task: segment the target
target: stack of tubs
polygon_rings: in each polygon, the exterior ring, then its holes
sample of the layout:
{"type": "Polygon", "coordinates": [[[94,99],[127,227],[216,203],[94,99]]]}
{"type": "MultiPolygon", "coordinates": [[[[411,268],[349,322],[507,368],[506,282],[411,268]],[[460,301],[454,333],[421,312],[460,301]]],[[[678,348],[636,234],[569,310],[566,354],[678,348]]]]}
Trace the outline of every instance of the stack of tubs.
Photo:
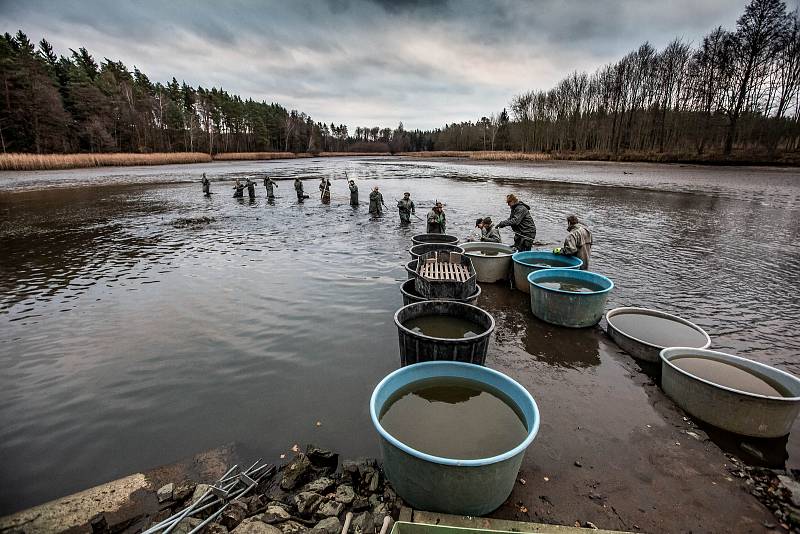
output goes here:
{"type": "MultiPolygon", "coordinates": [[[[512,491],[525,451],[538,433],[539,413],[535,401],[523,387],[508,377],[484,366],[491,335],[495,327],[494,318],[486,311],[473,305],[482,291],[475,281],[483,279],[473,263],[473,259],[456,245],[457,238],[440,234],[424,234],[413,237],[412,257],[417,256],[405,266],[409,277],[402,285],[404,306],[396,312],[394,318],[398,333],[401,368],[383,379],[373,393],[370,406],[372,420],[380,439],[385,474],[400,497],[416,508],[452,514],[481,515],[491,512],[503,503],[512,491]],[[453,381],[460,381],[479,391],[492,392],[514,412],[525,428],[525,436],[510,449],[489,457],[451,457],[437,456],[411,446],[388,431],[380,421],[384,414],[395,403],[428,387],[445,387],[453,381]],[[425,261],[454,263],[462,268],[456,277],[440,279],[433,274],[434,265],[425,261]],[[427,265],[424,277],[420,272],[422,265],[427,265]]],[[[462,406],[459,401],[436,399],[439,404],[462,406]]],[[[476,420],[473,424],[481,429],[484,425],[476,420]]],[[[440,274],[443,265],[438,265],[435,272],[440,274]]],[[[448,435],[443,439],[458,439],[448,435]]]]}

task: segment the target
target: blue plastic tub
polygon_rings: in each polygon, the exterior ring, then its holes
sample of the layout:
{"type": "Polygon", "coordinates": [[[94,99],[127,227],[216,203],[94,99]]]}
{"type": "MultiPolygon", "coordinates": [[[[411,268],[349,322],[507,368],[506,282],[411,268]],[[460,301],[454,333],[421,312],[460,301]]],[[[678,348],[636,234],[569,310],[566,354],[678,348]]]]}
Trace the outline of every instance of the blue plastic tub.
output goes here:
{"type": "Polygon", "coordinates": [[[513,264],[514,283],[515,288],[526,293],[529,293],[528,275],[533,272],[543,269],[561,268],[572,269],[579,269],[583,263],[579,258],[572,256],[557,255],[551,252],[543,251],[528,251],[524,252],[517,252],[512,256],[513,264]]]}
{"type": "Polygon", "coordinates": [[[397,493],[414,508],[436,512],[475,516],[484,515],[498,508],[509,496],[514,486],[525,451],[537,434],[540,421],[538,406],[528,391],[509,377],[492,369],[468,363],[436,361],[406,366],[388,375],[375,387],[370,402],[370,412],[373,423],[380,437],[384,471],[397,493]],[[379,421],[379,416],[386,402],[399,390],[417,381],[443,377],[463,378],[483,383],[499,391],[515,404],[529,431],[524,441],[513,449],[495,457],[469,460],[459,460],[434,456],[418,451],[399,441],[383,429],[379,421]]]}
{"type": "Polygon", "coordinates": [[[546,269],[533,272],[528,275],[531,309],[532,313],[538,318],[549,323],[574,328],[582,328],[597,324],[603,316],[608,295],[614,286],[613,282],[605,276],[592,272],[573,269],[546,269]],[[588,292],[575,292],[545,287],[539,283],[555,280],[553,279],[564,279],[573,280],[578,283],[583,282],[597,286],[599,290],[588,292]]]}

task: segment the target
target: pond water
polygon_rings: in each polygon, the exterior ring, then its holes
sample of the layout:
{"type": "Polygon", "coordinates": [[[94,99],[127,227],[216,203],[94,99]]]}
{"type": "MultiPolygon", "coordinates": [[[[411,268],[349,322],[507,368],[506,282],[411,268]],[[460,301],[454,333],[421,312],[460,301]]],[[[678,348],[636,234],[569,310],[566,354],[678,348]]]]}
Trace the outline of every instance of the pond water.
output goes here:
{"type": "MultiPolygon", "coordinates": [[[[378,454],[378,444],[368,416],[368,398],[376,382],[399,365],[394,312],[403,304],[400,289],[411,236],[424,231],[423,221],[402,228],[394,210],[381,220],[370,220],[365,201],[373,185],[379,185],[388,205],[408,190],[422,213],[437,199],[447,203],[448,232],[466,238],[478,216],[507,217],[504,195],[513,192],[531,206],[544,250],[562,245],[568,213],[577,213],[594,231],[592,269],[615,281],[608,305],[654,307],[695,322],[712,336],[714,350],[727,350],[800,374],[800,343],[796,333],[800,309],[794,290],[800,283],[800,182],[794,170],[591,163],[497,164],[381,158],[349,158],[0,174],[0,443],[0,515],[235,440],[274,461],[294,443],[316,442],[350,457],[378,454]],[[314,196],[298,206],[291,182],[279,181],[274,204],[267,203],[262,186],[255,202],[231,198],[231,180],[265,171],[276,179],[307,178],[306,190],[313,192],[321,176],[333,178],[330,205],[314,196]],[[362,205],[351,209],[344,171],[358,182],[362,205]],[[212,180],[212,198],[202,197],[199,176],[206,171],[212,180]]],[[[543,377],[563,375],[565,369],[588,374],[599,364],[598,331],[576,333],[538,324],[527,308],[527,297],[496,284],[484,286],[478,303],[498,319],[488,362],[512,345],[522,347],[543,377]]],[[[502,228],[504,243],[512,242],[512,233],[502,228]]],[[[789,440],[790,459],[800,449],[789,440]]]]}

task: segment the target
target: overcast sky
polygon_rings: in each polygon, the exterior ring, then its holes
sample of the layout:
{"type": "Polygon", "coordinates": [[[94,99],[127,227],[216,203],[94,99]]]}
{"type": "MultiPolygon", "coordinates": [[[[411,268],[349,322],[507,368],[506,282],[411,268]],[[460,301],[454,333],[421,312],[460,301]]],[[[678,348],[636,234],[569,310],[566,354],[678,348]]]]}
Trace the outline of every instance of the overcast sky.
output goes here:
{"type": "Polygon", "coordinates": [[[515,0],[500,1],[348,0],[219,1],[189,0],[0,0],[0,21],[5,32],[25,31],[34,42],[45,36],[61,54],[85,45],[98,61],[105,57],[138,67],[154,81],[183,80],[192,85],[217,86],[246,97],[278,103],[310,114],[317,121],[361,125],[395,126],[401,119],[407,129],[436,127],[451,122],[476,119],[505,107],[514,94],[530,89],[547,89],[572,70],[591,70],[620,57],[648,40],[659,49],[676,36],[695,43],[718,24],[732,29],[746,2],[742,0],[515,0]]]}

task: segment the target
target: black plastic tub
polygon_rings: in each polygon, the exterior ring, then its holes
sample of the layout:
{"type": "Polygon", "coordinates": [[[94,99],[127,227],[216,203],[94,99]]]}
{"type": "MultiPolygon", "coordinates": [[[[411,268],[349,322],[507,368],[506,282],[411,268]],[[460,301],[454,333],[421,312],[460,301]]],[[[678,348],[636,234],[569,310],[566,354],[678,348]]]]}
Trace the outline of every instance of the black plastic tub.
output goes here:
{"type": "Polygon", "coordinates": [[[464,249],[457,245],[442,243],[426,243],[412,246],[409,250],[412,259],[416,260],[422,255],[432,252],[454,252],[462,254],[464,253],[464,249]]]}
{"type": "Polygon", "coordinates": [[[491,335],[495,327],[495,321],[489,313],[476,306],[456,301],[431,300],[410,304],[399,309],[395,314],[394,318],[398,331],[401,366],[427,361],[443,360],[463,362],[484,365],[491,335]],[[465,319],[477,324],[484,330],[474,337],[457,339],[432,337],[411,330],[403,324],[413,318],[431,315],[443,315],[465,319]]]}
{"type": "MultiPolygon", "coordinates": [[[[411,273],[409,273],[409,280],[405,281],[401,286],[401,292],[403,296],[403,302],[405,306],[416,302],[431,300],[417,293],[415,288],[415,284],[411,273]]],[[[476,285],[476,289],[475,293],[466,299],[462,300],[457,300],[457,302],[463,302],[474,305],[481,293],[481,289],[479,285],[476,285]]],[[[417,263],[415,261],[408,263],[417,263]]],[[[447,299],[438,299],[442,301],[447,299]]]]}
{"type": "Polygon", "coordinates": [[[424,234],[419,234],[412,237],[412,243],[413,245],[429,243],[436,243],[457,244],[459,240],[457,236],[435,233],[426,233],[424,234]]]}

